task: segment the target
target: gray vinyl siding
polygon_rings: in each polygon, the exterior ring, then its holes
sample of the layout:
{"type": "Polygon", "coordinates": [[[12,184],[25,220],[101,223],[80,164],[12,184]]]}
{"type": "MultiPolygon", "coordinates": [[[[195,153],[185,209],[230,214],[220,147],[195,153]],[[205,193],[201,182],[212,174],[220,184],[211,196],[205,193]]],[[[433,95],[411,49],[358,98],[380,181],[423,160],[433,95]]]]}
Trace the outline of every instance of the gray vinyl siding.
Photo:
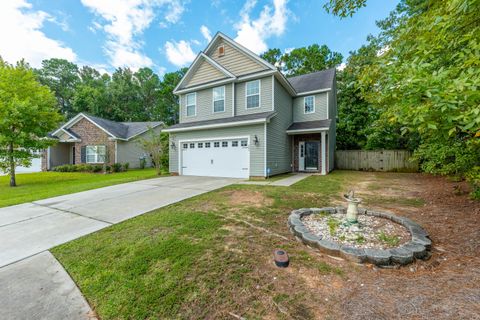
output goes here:
{"type": "Polygon", "coordinates": [[[244,53],[233,47],[225,41],[223,39],[219,39],[218,43],[212,46],[207,55],[213,59],[225,68],[232,73],[237,76],[248,74],[268,69],[265,66],[255,60],[244,53]],[[225,53],[222,57],[218,55],[218,47],[223,45],[225,49],[225,53]]]}
{"type": "Polygon", "coordinates": [[[289,172],[293,169],[291,168],[292,160],[291,137],[286,134],[286,129],[292,124],[292,97],[275,78],[274,91],[274,103],[277,114],[267,125],[267,166],[271,171],[271,175],[280,174],[285,172],[289,172]]]}
{"type": "Polygon", "coordinates": [[[194,74],[186,81],[182,87],[183,88],[191,86],[197,85],[208,82],[225,78],[227,76],[209,63],[204,60],[199,64],[196,70],[192,70],[194,74]]]}
{"type": "Polygon", "coordinates": [[[273,95],[272,90],[272,76],[268,76],[260,79],[260,107],[256,108],[246,109],[246,100],[245,91],[246,83],[250,81],[254,81],[256,79],[252,79],[248,81],[236,83],[235,86],[235,115],[243,115],[248,114],[265,112],[272,111],[272,99],[273,95]]]}
{"type": "Polygon", "coordinates": [[[259,124],[257,125],[214,129],[202,130],[197,130],[186,132],[170,133],[170,137],[169,146],[175,141],[176,148],[170,148],[169,160],[169,169],[171,173],[179,173],[179,152],[181,152],[180,140],[203,139],[210,138],[214,139],[216,138],[246,136],[250,136],[250,176],[265,176],[264,163],[264,153],[265,147],[264,128],[264,124],[259,124]],[[253,139],[256,134],[259,140],[259,145],[257,146],[253,143],[253,139]]]}
{"type": "Polygon", "coordinates": [[[293,99],[293,122],[301,122],[327,119],[327,110],[328,96],[328,92],[323,92],[315,95],[315,113],[304,114],[304,99],[306,96],[297,97],[293,99]]]}
{"type": "MultiPolygon", "coordinates": [[[[132,168],[140,168],[140,158],[146,156],[146,167],[151,167],[151,161],[150,157],[142,147],[139,143],[139,139],[148,138],[149,133],[147,132],[140,135],[129,141],[117,141],[117,158],[116,162],[124,164],[128,162],[131,169],[132,168]]],[[[159,126],[153,130],[158,133],[162,130],[159,126]]]]}
{"type": "Polygon", "coordinates": [[[187,117],[186,114],[186,94],[182,94],[179,98],[180,104],[180,123],[184,123],[188,122],[209,120],[223,118],[232,116],[232,84],[225,84],[225,111],[221,112],[213,113],[213,88],[204,89],[196,92],[196,115],[187,117]]]}

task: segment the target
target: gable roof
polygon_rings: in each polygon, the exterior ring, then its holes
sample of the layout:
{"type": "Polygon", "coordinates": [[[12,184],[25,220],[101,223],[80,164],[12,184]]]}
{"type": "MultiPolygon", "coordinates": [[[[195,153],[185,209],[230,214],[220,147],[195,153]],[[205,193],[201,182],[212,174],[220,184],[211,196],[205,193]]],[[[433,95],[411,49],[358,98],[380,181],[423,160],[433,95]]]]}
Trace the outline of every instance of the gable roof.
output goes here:
{"type": "Polygon", "coordinates": [[[335,76],[335,68],[325,70],[298,76],[287,78],[288,82],[292,85],[298,95],[299,94],[318,91],[332,89],[335,76]]]}
{"type": "Polygon", "coordinates": [[[205,61],[225,75],[225,78],[220,80],[229,79],[229,78],[233,79],[236,77],[230,72],[222,66],[206,55],[204,52],[200,52],[190,66],[187,71],[173,91],[173,93],[175,93],[181,88],[182,88],[184,83],[189,80],[193,72],[196,70],[198,65],[203,61],[205,61]]]}
{"type": "Polygon", "coordinates": [[[117,122],[83,113],[80,113],[74,117],[51,134],[54,136],[60,131],[65,131],[79,138],[70,128],[76,123],[82,119],[86,119],[94,124],[109,135],[111,137],[115,139],[125,140],[129,140],[136,136],[145,132],[150,128],[154,128],[164,124],[163,122],[117,122]]]}

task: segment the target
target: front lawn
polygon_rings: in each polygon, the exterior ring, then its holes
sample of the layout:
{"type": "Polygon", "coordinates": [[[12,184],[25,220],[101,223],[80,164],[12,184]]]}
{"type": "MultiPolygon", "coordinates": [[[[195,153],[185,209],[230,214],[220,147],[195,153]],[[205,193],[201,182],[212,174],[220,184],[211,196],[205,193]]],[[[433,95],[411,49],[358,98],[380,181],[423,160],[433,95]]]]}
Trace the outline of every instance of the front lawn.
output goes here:
{"type": "Polygon", "coordinates": [[[52,252],[76,282],[92,307],[101,319],[334,319],[356,318],[361,319],[450,318],[475,318],[476,311],[470,297],[480,296],[480,289],[476,284],[480,262],[476,251],[480,242],[473,212],[480,212],[480,204],[468,202],[467,196],[455,196],[447,191],[452,189],[445,180],[417,174],[370,173],[337,171],[327,176],[312,176],[290,187],[235,185],[190,199],[146,214],[54,248],[52,252]],[[366,265],[359,265],[322,254],[301,244],[289,233],[286,220],[293,208],[326,206],[341,204],[341,194],[353,187],[367,206],[395,212],[414,219],[430,232],[435,248],[430,259],[397,269],[380,269],[366,265]],[[285,269],[276,268],[271,257],[275,248],[284,248],[290,256],[290,266],[285,269]],[[436,206],[423,206],[424,201],[436,206]],[[462,210],[467,202],[469,211],[462,210]]]}
{"type": "Polygon", "coordinates": [[[122,172],[109,174],[104,174],[72,172],[45,172],[22,174],[16,174],[17,183],[17,187],[9,187],[9,176],[0,176],[0,207],[8,206],[47,198],[67,194],[133,181],[157,177],[156,173],[154,169],[145,169],[143,170],[130,170],[126,172],[122,172]]]}

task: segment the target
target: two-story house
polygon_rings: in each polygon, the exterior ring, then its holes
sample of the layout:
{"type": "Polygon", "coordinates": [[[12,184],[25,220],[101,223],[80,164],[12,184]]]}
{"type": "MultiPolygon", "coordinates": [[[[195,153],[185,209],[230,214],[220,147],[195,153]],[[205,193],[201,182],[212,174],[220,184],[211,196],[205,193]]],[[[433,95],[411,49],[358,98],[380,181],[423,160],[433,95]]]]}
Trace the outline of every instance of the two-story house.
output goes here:
{"type": "Polygon", "coordinates": [[[238,43],[221,33],[217,33],[204,51],[199,53],[187,72],[173,92],[179,96],[180,106],[180,122],[163,131],[170,133],[170,170],[171,174],[244,178],[253,177],[264,177],[289,172],[317,172],[325,174],[332,170],[335,146],[336,90],[335,68],[295,77],[287,78],[275,67],[238,43]]]}

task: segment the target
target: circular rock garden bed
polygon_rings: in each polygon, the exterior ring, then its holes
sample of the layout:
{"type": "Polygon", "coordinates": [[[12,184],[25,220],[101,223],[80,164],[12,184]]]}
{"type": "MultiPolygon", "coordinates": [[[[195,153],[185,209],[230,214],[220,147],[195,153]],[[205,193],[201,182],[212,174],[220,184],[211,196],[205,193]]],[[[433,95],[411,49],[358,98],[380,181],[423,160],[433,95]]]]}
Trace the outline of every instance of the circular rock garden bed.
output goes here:
{"type": "Polygon", "coordinates": [[[289,217],[288,222],[290,230],[297,238],[305,244],[314,247],[327,254],[331,255],[340,256],[349,260],[360,263],[368,262],[381,266],[396,264],[404,265],[412,262],[416,259],[425,259],[431,246],[431,241],[425,231],[421,226],[409,219],[384,212],[359,209],[358,223],[349,223],[345,217],[346,209],[342,207],[333,208],[328,206],[327,208],[311,208],[294,210],[289,217]]]}

